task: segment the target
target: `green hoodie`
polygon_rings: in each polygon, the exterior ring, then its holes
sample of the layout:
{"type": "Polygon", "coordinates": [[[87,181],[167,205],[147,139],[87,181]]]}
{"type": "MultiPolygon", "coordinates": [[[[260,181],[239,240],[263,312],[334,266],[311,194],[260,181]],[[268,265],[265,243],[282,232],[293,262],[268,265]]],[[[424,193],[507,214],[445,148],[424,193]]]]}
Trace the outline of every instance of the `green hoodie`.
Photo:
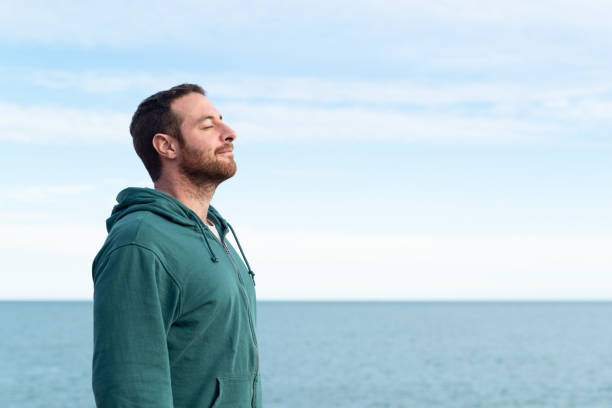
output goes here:
{"type": "Polygon", "coordinates": [[[92,385],[98,407],[126,408],[165,407],[187,408],[214,407],[261,407],[261,391],[257,342],[255,332],[256,307],[253,274],[238,242],[242,259],[226,239],[226,234],[233,229],[211,205],[208,215],[223,238],[220,242],[194,212],[172,197],[157,190],[129,187],[119,194],[111,216],[107,221],[108,237],[93,263],[94,297],[94,344],[92,385]]]}

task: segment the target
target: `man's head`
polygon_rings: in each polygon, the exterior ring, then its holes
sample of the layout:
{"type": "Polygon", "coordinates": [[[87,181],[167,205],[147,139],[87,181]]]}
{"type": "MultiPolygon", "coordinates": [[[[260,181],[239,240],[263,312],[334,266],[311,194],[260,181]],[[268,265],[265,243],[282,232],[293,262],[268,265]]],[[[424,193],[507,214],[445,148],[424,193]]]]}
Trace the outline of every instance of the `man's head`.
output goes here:
{"type": "Polygon", "coordinates": [[[236,136],[233,130],[223,123],[221,115],[205,96],[205,92],[200,86],[191,84],[182,84],[165,91],[158,92],[143,101],[133,116],[130,129],[135,149],[154,182],[160,178],[164,165],[173,164],[176,169],[194,184],[205,182],[219,183],[235,174],[236,168],[232,152],[233,148],[232,143],[236,136]]]}

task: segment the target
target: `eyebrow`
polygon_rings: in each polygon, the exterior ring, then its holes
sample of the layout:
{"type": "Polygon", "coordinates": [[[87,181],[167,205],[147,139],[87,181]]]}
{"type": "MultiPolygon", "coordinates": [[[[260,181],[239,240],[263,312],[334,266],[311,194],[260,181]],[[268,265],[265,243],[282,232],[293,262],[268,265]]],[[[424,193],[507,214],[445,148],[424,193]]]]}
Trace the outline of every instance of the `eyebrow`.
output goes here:
{"type": "MultiPolygon", "coordinates": [[[[200,123],[208,119],[214,120],[215,118],[216,117],[212,115],[209,115],[201,117],[196,121],[196,123],[200,123]]],[[[221,115],[219,115],[219,119],[222,120],[223,118],[223,116],[221,115]]]]}

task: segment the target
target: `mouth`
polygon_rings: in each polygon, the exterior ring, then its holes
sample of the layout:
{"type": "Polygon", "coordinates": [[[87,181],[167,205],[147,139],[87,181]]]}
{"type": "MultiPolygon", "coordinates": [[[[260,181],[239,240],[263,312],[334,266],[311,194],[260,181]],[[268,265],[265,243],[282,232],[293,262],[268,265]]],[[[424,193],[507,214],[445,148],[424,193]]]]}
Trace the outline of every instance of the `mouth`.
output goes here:
{"type": "Polygon", "coordinates": [[[224,150],[217,152],[218,155],[225,156],[233,156],[233,149],[227,149],[225,150],[224,150]]]}
{"type": "Polygon", "coordinates": [[[220,148],[216,153],[219,154],[233,154],[233,145],[231,144],[227,144],[220,148]]]}

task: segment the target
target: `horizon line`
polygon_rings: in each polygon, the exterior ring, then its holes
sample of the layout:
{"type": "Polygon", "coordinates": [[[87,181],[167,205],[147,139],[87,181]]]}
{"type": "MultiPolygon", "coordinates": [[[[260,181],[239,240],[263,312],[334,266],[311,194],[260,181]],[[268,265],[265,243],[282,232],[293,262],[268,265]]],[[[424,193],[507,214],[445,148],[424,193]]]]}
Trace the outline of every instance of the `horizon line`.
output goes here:
{"type": "MultiPolygon", "coordinates": [[[[612,302],[612,298],[523,298],[492,298],[488,299],[468,298],[450,298],[446,299],[442,298],[422,299],[403,299],[399,298],[383,299],[356,298],[352,299],[336,299],[332,298],[316,299],[272,299],[257,299],[258,303],[343,303],[608,303],[612,302]]],[[[7,303],[11,302],[20,303],[51,303],[55,302],[74,303],[93,303],[93,299],[68,298],[64,299],[48,298],[24,298],[6,299],[0,298],[0,303],[7,303]]]]}

